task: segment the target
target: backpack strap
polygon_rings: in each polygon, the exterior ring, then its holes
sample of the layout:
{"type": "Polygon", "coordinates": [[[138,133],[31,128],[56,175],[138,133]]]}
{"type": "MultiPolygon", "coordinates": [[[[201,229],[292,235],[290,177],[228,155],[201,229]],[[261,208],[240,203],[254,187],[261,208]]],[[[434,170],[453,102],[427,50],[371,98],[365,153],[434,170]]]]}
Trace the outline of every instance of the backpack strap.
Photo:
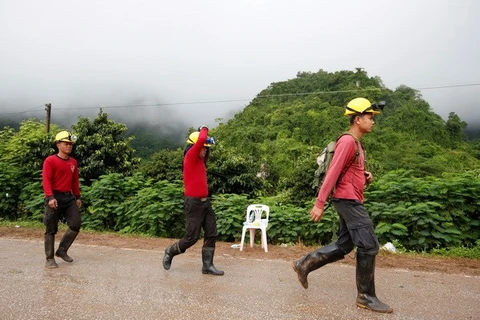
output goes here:
{"type": "MultiPolygon", "coordinates": [[[[348,167],[350,167],[358,158],[360,154],[360,146],[361,142],[351,133],[349,132],[345,132],[338,136],[339,137],[335,140],[338,141],[342,136],[346,135],[350,135],[354,140],[356,145],[356,151],[354,160],[351,163],[348,167]]],[[[363,147],[362,145],[362,149],[363,151],[363,147]]]]}
{"type": "MultiPolygon", "coordinates": [[[[348,164],[347,169],[345,172],[356,162],[360,154],[360,146],[361,142],[352,134],[349,132],[345,132],[341,134],[340,134],[335,141],[335,145],[341,137],[345,135],[349,135],[353,137],[356,145],[356,151],[354,159],[348,164]]],[[[336,185],[340,179],[341,180],[344,174],[343,172],[339,177],[333,189],[331,194],[335,193],[336,185]]],[[[324,209],[325,212],[331,204],[331,195],[330,195],[327,200],[328,203],[324,209]]],[[[362,149],[363,151],[363,146],[362,149]]]]}
{"type": "MultiPolygon", "coordinates": [[[[327,150],[332,151],[334,151],[337,143],[340,138],[345,135],[349,135],[352,136],[355,142],[356,146],[356,150],[354,159],[348,164],[347,169],[345,172],[356,162],[360,154],[360,145],[361,143],[352,133],[348,132],[344,132],[338,136],[334,142],[330,142],[327,147],[327,150]]],[[[325,211],[330,207],[331,203],[331,193],[332,195],[336,188],[336,184],[327,200],[326,206],[324,207],[324,211],[325,211]]],[[[344,174],[341,174],[338,179],[336,183],[342,178],[344,174]]],[[[321,188],[318,188],[317,194],[317,198],[319,193],[321,188]]],[[[362,149],[363,151],[363,147],[362,145],[362,149]]]]}
{"type": "MultiPolygon", "coordinates": [[[[350,135],[354,139],[356,146],[356,150],[354,159],[350,161],[345,172],[356,162],[360,154],[360,142],[354,135],[349,132],[344,132],[336,139],[336,143],[342,136],[346,135],[350,135]]],[[[336,183],[341,180],[344,174],[345,173],[341,174],[340,175],[336,183]]],[[[332,192],[333,193],[336,188],[336,184],[332,192]]]]}

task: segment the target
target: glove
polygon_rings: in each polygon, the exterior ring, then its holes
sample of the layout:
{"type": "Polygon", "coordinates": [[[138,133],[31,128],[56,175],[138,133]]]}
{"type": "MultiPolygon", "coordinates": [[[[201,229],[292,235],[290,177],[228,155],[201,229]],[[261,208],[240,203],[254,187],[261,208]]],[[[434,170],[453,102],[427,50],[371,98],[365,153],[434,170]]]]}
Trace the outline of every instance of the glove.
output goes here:
{"type": "Polygon", "coordinates": [[[215,144],[215,139],[212,137],[208,137],[205,143],[211,145],[215,144]]]}

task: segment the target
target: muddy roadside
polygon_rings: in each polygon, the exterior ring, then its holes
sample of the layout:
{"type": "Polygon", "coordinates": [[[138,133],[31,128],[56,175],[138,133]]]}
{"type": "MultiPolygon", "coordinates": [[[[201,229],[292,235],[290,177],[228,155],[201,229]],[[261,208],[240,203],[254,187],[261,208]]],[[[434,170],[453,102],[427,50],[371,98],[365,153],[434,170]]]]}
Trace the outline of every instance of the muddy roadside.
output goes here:
{"type": "MultiPolygon", "coordinates": [[[[426,256],[386,252],[381,251],[377,259],[377,268],[394,268],[418,271],[437,272],[451,274],[460,274],[472,276],[480,276],[480,259],[474,259],[426,256]]],[[[79,235],[76,242],[83,244],[121,248],[125,248],[162,251],[169,245],[173,243],[176,239],[146,237],[111,233],[96,233],[83,230],[79,235]]],[[[234,243],[224,242],[217,242],[216,254],[225,255],[236,258],[261,259],[292,261],[297,259],[317,248],[301,245],[287,246],[269,245],[267,254],[258,244],[251,248],[247,245],[243,251],[231,247],[234,243]]],[[[43,241],[43,228],[18,227],[8,227],[0,226],[0,237],[43,241]]],[[[350,264],[355,264],[354,254],[353,252],[337,263],[350,264]]],[[[201,253],[201,241],[189,249],[189,253],[201,253]]],[[[57,236],[58,240],[65,231],[61,230],[57,236]]]]}

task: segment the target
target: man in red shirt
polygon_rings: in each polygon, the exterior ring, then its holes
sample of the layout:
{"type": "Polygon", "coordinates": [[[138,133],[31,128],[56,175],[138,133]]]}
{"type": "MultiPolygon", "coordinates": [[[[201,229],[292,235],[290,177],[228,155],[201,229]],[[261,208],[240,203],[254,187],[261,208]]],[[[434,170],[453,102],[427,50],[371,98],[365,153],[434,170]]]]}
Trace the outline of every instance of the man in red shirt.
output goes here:
{"type": "Polygon", "coordinates": [[[55,138],[55,142],[59,152],[46,158],[43,164],[42,179],[45,198],[45,212],[43,221],[46,227],[46,231],[44,237],[46,260],[45,268],[57,268],[58,266],[54,258],[54,250],[55,236],[58,230],[58,223],[62,220],[66,222],[69,227],[60,242],[58,250],[55,252],[55,256],[59,257],[68,262],[74,261],[67,253],[68,249],[74,241],[79,232],[81,225],[81,219],[79,209],[82,203],[80,197],[79,171],[77,161],[70,156],[72,150],[74,139],[68,131],[62,131],[57,134],[55,138]]]}
{"type": "Polygon", "coordinates": [[[202,251],[202,259],[203,263],[202,274],[223,275],[224,271],[216,269],[213,263],[213,259],[217,235],[216,218],[208,194],[207,174],[206,165],[209,155],[211,146],[214,142],[213,138],[208,138],[208,128],[205,126],[201,126],[198,132],[191,133],[187,141],[187,146],[184,153],[183,171],[184,189],[184,210],[186,218],[186,231],[184,237],[166,249],[163,260],[163,266],[166,270],[170,269],[173,257],[184,252],[198,241],[202,227],[204,232],[204,241],[202,251]]]}
{"type": "Polygon", "coordinates": [[[327,264],[341,259],[356,246],[357,250],[356,282],[358,294],[356,301],[357,306],[378,312],[387,313],[392,312],[392,308],[382,302],[376,297],[374,280],[375,260],[379,250],[379,245],[372,221],[363,205],[365,184],[372,182],[373,177],[371,173],[365,170],[364,152],[361,143],[361,138],[366,134],[372,132],[374,124],[374,114],[379,114],[385,104],[372,104],[365,98],[356,98],[349,102],[346,108],[345,115],[350,117],[350,128],[348,134],[343,135],[338,139],[333,157],[315,204],[310,213],[311,218],[315,223],[322,218],[326,201],[332,194],[332,202],[340,218],[340,223],[337,241],[310,253],[301,259],[293,263],[293,269],[297,274],[299,281],[304,288],[308,288],[307,276],[311,272],[327,264]]]}

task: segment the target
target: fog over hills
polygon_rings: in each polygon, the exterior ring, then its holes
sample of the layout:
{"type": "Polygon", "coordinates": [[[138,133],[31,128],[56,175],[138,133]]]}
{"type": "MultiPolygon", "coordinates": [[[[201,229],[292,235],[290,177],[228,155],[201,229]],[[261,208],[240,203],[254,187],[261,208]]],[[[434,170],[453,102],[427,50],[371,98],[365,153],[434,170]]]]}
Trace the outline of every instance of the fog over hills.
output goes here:
{"type": "Polygon", "coordinates": [[[294,78],[299,71],[316,72],[321,69],[331,72],[364,68],[370,76],[379,76],[387,87],[393,90],[402,84],[418,90],[436,113],[447,119],[449,112],[455,112],[472,127],[480,124],[480,113],[476,110],[480,95],[480,48],[475,41],[480,25],[480,2],[473,0],[452,1],[440,0],[434,2],[407,0],[399,2],[377,0],[363,1],[348,0],[333,2],[306,0],[213,1],[203,2],[188,0],[179,2],[91,0],[76,2],[56,0],[41,2],[31,0],[1,1],[0,11],[0,120],[22,119],[34,116],[41,119],[45,116],[44,103],[52,103],[52,123],[74,123],[78,116],[95,116],[101,106],[113,119],[133,125],[147,122],[166,130],[183,130],[203,124],[215,126],[217,117],[227,119],[242,109],[260,92],[272,83],[294,78]]]}

